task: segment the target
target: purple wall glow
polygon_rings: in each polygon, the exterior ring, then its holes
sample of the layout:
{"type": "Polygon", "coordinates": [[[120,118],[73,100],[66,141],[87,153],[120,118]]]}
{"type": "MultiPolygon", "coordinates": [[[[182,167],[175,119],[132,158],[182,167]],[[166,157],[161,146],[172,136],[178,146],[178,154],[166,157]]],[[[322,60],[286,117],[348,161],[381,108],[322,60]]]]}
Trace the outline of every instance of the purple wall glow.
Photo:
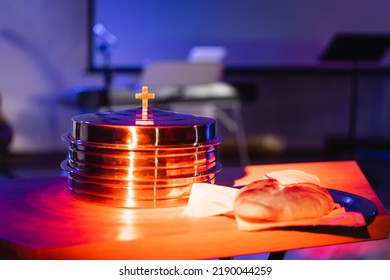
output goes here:
{"type": "MultiPolygon", "coordinates": [[[[279,0],[247,0],[243,1],[227,0],[181,0],[158,1],[149,0],[137,1],[119,0],[115,1],[105,0],[94,0],[94,8],[95,23],[101,23],[120,40],[112,49],[112,63],[114,67],[138,67],[149,60],[174,59],[185,59],[191,47],[198,45],[221,45],[226,47],[228,51],[226,62],[227,67],[308,66],[316,66],[319,62],[319,57],[336,33],[342,32],[377,33],[390,33],[390,17],[382,11],[390,11],[390,1],[350,0],[341,1],[337,0],[318,1],[306,0],[291,1],[279,0]]],[[[96,37],[93,53],[94,66],[102,66],[102,57],[96,48],[96,37]]]]}

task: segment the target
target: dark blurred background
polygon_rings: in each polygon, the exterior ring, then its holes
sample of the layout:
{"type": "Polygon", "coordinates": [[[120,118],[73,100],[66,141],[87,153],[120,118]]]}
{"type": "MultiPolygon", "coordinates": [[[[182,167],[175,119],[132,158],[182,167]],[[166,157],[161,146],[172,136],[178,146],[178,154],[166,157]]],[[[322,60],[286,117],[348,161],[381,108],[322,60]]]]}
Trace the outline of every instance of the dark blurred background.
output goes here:
{"type": "MultiPolygon", "coordinates": [[[[125,88],[139,81],[143,65],[150,61],[172,59],[185,60],[192,46],[216,45],[226,47],[225,68],[221,79],[237,88],[241,99],[245,133],[252,148],[263,149],[255,144],[262,140],[272,146],[264,148],[278,151],[321,150],[328,148],[342,148],[342,139],[348,136],[351,87],[354,70],[352,61],[323,61],[320,57],[329,47],[336,35],[343,33],[370,35],[390,33],[390,19],[387,14],[390,5],[388,1],[351,0],[345,1],[282,1],[245,1],[246,5],[239,5],[234,1],[167,1],[163,3],[152,1],[72,1],[58,0],[14,1],[6,0],[0,2],[0,90],[2,102],[2,114],[14,131],[10,152],[20,154],[61,152],[67,148],[59,137],[71,129],[70,117],[82,110],[77,106],[64,105],[61,101],[62,96],[84,88],[97,89],[104,86],[104,56],[97,36],[92,33],[93,24],[100,23],[117,38],[110,50],[112,71],[112,90],[125,88]]],[[[356,134],[364,144],[386,144],[390,134],[389,98],[390,84],[390,63],[387,51],[378,60],[360,62],[359,70],[356,134]]],[[[375,45],[364,45],[369,51],[375,45]]],[[[228,141],[231,136],[227,132],[224,136],[228,141]]]]}
{"type": "MultiPolygon", "coordinates": [[[[357,160],[374,187],[387,191],[386,170],[390,155],[390,59],[388,51],[390,20],[386,12],[390,9],[390,2],[362,0],[332,1],[260,1],[247,0],[244,5],[235,1],[128,1],[87,0],[77,1],[56,0],[16,1],[6,0],[0,2],[0,77],[1,178],[11,178],[46,175],[50,172],[61,175],[60,163],[66,156],[67,145],[60,138],[71,130],[71,117],[84,112],[136,106],[133,95],[142,83],[146,66],[159,61],[187,61],[192,48],[198,46],[216,46],[224,48],[221,73],[216,82],[229,86],[235,93],[234,98],[220,98],[235,105],[212,113],[217,119],[218,132],[226,139],[219,148],[219,159],[224,166],[247,164],[328,160],[357,160]],[[104,102],[104,95],[120,97],[121,101],[113,106],[104,102]]],[[[183,111],[199,107],[201,114],[208,114],[206,104],[219,104],[219,97],[209,97],[212,92],[205,88],[196,103],[186,102],[191,106],[173,107],[183,111]]],[[[173,97],[150,103],[165,108],[173,97]]]]}

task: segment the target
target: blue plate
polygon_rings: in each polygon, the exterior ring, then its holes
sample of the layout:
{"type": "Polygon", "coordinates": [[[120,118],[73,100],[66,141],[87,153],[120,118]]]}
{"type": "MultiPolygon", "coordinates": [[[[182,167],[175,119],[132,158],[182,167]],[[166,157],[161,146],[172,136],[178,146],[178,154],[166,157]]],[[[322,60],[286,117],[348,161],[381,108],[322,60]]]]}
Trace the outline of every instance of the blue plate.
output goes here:
{"type": "Polygon", "coordinates": [[[339,204],[347,210],[345,211],[356,212],[360,212],[365,219],[366,225],[368,225],[373,222],[378,213],[378,210],[375,204],[371,201],[363,197],[353,194],[346,192],[341,191],[332,189],[327,189],[330,194],[335,202],[339,204]]]}

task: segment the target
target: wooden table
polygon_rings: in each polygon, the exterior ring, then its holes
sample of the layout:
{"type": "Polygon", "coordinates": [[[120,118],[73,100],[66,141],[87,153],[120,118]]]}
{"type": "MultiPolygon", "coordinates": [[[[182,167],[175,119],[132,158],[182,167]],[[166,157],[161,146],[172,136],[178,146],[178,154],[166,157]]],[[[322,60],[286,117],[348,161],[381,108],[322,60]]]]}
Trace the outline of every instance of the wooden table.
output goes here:
{"type": "Polygon", "coordinates": [[[390,217],[358,166],[355,161],[341,161],[339,162],[321,162],[248,166],[244,168],[226,168],[218,174],[217,183],[227,185],[242,185],[261,178],[264,173],[284,169],[299,169],[319,176],[325,187],[345,191],[365,197],[375,203],[378,209],[378,214],[374,221],[366,228],[347,228],[343,230],[321,229],[302,230],[292,229],[278,229],[255,232],[243,232],[237,230],[235,220],[224,216],[218,216],[203,218],[193,218],[182,216],[183,207],[137,210],[115,208],[90,204],[74,199],[67,189],[67,177],[35,178],[11,180],[1,183],[0,190],[0,258],[7,259],[193,259],[219,258],[256,253],[281,251],[327,245],[382,239],[389,238],[390,217]]]}

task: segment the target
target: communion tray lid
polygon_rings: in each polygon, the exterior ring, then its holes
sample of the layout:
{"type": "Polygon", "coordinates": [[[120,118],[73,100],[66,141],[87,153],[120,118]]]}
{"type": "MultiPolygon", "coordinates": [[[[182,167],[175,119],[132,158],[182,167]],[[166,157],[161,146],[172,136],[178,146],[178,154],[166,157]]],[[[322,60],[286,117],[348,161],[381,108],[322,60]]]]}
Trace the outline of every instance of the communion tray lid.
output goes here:
{"type": "Polygon", "coordinates": [[[130,149],[156,147],[173,148],[217,145],[222,141],[221,137],[215,135],[215,121],[213,118],[197,116],[185,113],[180,113],[148,107],[146,113],[142,107],[129,109],[124,110],[101,112],[79,115],[72,117],[73,127],[71,135],[68,135],[66,140],[72,144],[88,146],[98,146],[104,145],[104,148],[121,148],[130,149]]]}

